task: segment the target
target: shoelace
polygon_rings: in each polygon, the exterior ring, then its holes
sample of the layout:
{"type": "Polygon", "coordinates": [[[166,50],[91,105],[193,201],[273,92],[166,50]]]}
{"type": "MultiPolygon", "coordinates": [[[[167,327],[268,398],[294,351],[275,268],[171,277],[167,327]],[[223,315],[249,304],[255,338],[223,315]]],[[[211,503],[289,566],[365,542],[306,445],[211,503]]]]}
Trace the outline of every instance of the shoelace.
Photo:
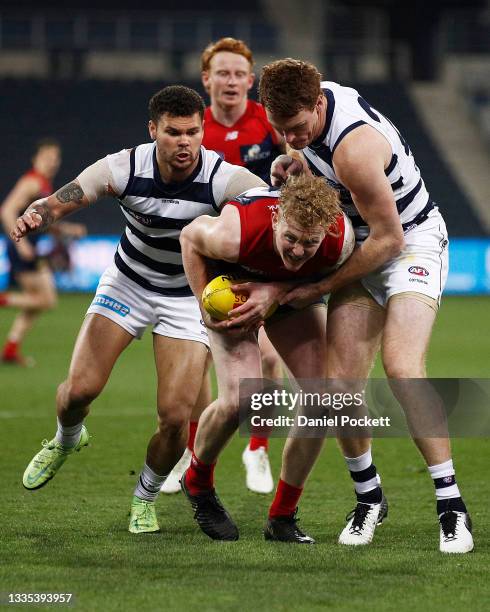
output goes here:
{"type": "Polygon", "coordinates": [[[446,511],[440,516],[440,521],[444,536],[446,542],[455,540],[457,533],[457,526],[458,516],[455,512],[451,511],[446,511]]]}
{"type": "Polygon", "coordinates": [[[370,505],[358,503],[354,509],[346,516],[346,520],[349,521],[353,518],[352,524],[349,530],[351,534],[352,533],[359,533],[362,531],[367,515],[371,509],[370,505]]]}
{"type": "Polygon", "coordinates": [[[145,520],[149,517],[147,516],[152,514],[150,505],[148,503],[142,502],[144,503],[139,503],[138,506],[139,511],[136,517],[136,522],[140,521],[141,520],[145,520]]]}
{"type": "Polygon", "coordinates": [[[204,499],[199,501],[199,503],[195,501],[192,504],[195,511],[194,518],[196,518],[200,515],[205,513],[210,510],[213,511],[225,512],[224,508],[216,494],[209,494],[204,499]]]}
{"type": "Polygon", "coordinates": [[[265,474],[267,470],[267,460],[265,452],[261,452],[258,458],[258,471],[262,473],[263,474],[265,474]]]}

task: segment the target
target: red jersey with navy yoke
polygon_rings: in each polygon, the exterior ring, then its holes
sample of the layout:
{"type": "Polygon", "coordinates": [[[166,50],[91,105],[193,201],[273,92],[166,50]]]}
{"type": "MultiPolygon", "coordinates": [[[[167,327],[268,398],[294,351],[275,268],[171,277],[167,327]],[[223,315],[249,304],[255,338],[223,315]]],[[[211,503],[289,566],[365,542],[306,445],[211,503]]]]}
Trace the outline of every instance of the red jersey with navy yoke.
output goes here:
{"type": "Polygon", "coordinates": [[[44,175],[40,173],[36,170],[32,168],[24,174],[22,178],[34,178],[38,180],[40,184],[40,189],[38,193],[34,199],[42,198],[47,197],[53,193],[53,185],[44,175]]]}
{"type": "Polygon", "coordinates": [[[304,263],[298,271],[290,271],[285,268],[282,259],[275,251],[273,245],[272,212],[278,208],[279,193],[262,188],[250,190],[238,198],[226,204],[235,206],[239,210],[241,225],[241,242],[238,263],[247,273],[264,280],[289,280],[301,278],[308,279],[313,279],[324,276],[348,257],[354,245],[352,229],[344,214],[340,215],[327,234],[313,257],[304,263]]]}
{"type": "Polygon", "coordinates": [[[245,167],[265,181],[270,182],[270,169],[272,162],[280,152],[276,133],[268,121],[263,105],[248,99],[246,111],[234,125],[228,127],[218,122],[214,117],[210,107],[206,108],[204,116],[204,133],[203,144],[205,148],[216,151],[226,162],[245,167]]]}

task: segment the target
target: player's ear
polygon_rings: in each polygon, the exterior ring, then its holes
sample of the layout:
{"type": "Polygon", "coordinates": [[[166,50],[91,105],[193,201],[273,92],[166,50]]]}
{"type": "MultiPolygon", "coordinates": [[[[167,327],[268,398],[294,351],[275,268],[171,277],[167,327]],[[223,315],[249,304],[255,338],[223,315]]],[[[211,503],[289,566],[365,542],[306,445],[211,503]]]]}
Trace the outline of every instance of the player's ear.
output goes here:
{"type": "Polygon", "coordinates": [[[154,140],[156,139],[156,126],[153,120],[149,120],[148,126],[149,134],[151,139],[154,140]]]}
{"type": "Polygon", "coordinates": [[[209,87],[210,89],[209,82],[210,80],[208,71],[202,71],[201,73],[201,77],[202,83],[207,93],[209,94],[209,87]]]}
{"type": "Polygon", "coordinates": [[[250,73],[249,78],[248,86],[248,90],[250,90],[253,86],[254,85],[256,76],[255,73],[250,73]]]}
{"type": "Polygon", "coordinates": [[[278,213],[275,209],[271,214],[272,226],[274,230],[277,228],[278,220],[278,213]]]}

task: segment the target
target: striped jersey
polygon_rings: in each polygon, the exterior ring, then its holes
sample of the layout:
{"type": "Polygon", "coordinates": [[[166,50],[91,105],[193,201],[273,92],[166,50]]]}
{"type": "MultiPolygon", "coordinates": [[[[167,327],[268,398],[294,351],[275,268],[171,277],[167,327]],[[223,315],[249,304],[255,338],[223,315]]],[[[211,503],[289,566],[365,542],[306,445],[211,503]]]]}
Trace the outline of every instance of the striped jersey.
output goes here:
{"type": "Polygon", "coordinates": [[[201,147],[199,162],[195,170],[184,182],[166,183],[162,181],[156,158],[156,143],[141,144],[131,150],[123,150],[106,158],[113,176],[115,190],[126,224],[115,254],[115,264],[122,273],[141,286],[160,294],[170,296],[187,296],[192,294],[184,272],[179,238],[181,230],[199,215],[218,215],[228,181],[238,168],[221,160],[218,154],[201,147]]]}
{"type": "Polygon", "coordinates": [[[391,121],[374,108],[354,89],[326,80],[321,86],[327,101],[327,112],[325,125],[321,136],[302,151],[312,172],[317,175],[326,177],[330,185],[339,190],[342,207],[351,219],[357,240],[362,241],[369,235],[369,227],[359,214],[353,202],[350,192],[341,184],[334,171],[332,158],[336,149],[344,137],[359,126],[368,124],[382,134],[391,146],[392,154],[391,160],[385,172],[392,188],[397,208],[404,231],[408,231],[426,219],[428,214],[434,207],[409,147],[406,141],[391,121]]]}

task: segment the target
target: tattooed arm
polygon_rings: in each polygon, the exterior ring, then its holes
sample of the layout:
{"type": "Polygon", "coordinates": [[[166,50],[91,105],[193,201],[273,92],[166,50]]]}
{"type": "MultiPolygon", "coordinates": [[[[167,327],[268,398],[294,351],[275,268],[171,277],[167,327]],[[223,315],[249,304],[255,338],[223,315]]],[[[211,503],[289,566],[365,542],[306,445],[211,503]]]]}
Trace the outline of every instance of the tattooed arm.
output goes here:
{"type": "Polygon", "coordinates": [[[29,233],[44,230],[67,215],[87,206],[103,195],[115,195],[116,191],[112,188],[113,178],[107,160],[103,158],[87,168],[73,181],[63,187],[49,197],[34,201],[27,209],[22,216],[17,219],[13,228],[10,232],[10,237],[16,242],[29,233]]]}
{"type": "Polygon", "coordinates": [[[65,216],[82,208],[88,206],[89,202],[78,182],[73,181],[60,189],[49,197],[34,201],[26,210],[23,215],[16,220],[14,228],[10,231],[10,236],[16,243],[25,235],[32,232],[46,229],[52,224],[65,216]]]}

